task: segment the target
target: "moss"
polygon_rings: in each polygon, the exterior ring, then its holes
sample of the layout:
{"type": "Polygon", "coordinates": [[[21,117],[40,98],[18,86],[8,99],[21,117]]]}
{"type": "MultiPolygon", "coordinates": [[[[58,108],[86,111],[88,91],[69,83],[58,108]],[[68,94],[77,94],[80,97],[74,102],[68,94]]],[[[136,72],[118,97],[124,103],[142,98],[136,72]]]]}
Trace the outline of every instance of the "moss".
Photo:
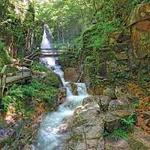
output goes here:
{"type": "Polygon", "coordinates": [[[74,134],[70,137],[69,141],[74,141],[75,142],[83,140],[83,138],[82,134],[74,134]]]}
{"type": "Polygon", "coordinates": [[[49,84],[50,85],[58,88],[60,84],[60,81],[57,75],[56,77],[56,74],[55,74],[50,70],[46,68],[43,64],[39,64],[41,63],[35,61],[32,66],[32,70],[34,71],[41,72],[45,72],[47,74],[46,78],[40,80],[46,84],[49,84]]]}

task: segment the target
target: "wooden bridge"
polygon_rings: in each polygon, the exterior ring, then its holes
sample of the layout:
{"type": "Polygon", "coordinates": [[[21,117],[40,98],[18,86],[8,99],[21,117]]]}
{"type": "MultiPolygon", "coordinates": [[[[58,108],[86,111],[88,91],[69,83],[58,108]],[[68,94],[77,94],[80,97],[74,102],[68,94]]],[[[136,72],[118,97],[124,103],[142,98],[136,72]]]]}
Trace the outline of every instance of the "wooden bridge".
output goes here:
{"type": "Polygon", "coordinates": [[[55,57],[60,55],[64,52],[66,51],[64,50],[59,50],[55,48],[51,48],[53,49],[41,49],[41,55],[40,53],[41,57],[54,56],[55,57]]]}
{"type": "Polygon", "coordinates": [[[11,65],[5,65],[2,69],[0,73],[0,96],[3,97],[4,92],[6,88],[16,83],[26,82],[31,80],[32,76],[31,69],[27,68],[28,67],[32,64],[32,61],[28,60],[31,61],[25,64],[21,64],[23,65],[18,66],[17,71],[16,71],[12,73],[8,73],[6,72],[8,67],[10,68],[13,66],[11,65]]]}

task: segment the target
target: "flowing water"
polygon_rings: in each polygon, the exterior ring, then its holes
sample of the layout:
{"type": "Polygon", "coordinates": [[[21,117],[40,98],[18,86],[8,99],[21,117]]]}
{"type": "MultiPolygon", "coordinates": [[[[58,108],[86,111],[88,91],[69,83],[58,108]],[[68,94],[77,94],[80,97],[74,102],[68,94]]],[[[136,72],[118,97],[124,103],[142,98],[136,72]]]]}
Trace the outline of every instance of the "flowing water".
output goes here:
{"type": "MultiPolygon", "coordinates": [[[[36,147],[37,150],[59,150],[63,149],[61,147],[63,144],[63,142],[66,138],[68,134],[66,131],[67,125],[67,121],[66,121],[69,117],[73,115],[74,111],[77,106],[81,105],[83,99],[88,96],[86,88],[86,85],[83,83],[75,83],[77,87],[78,95],[73,95],[70,83],[64,80],[64,73],[60,65],[57,64],[56,61],[57,58],[53,57],[45,57],[40,60],[48,66],[46,67],[53,68],[54,73],[58,75],[59,76],[61,80],[63,85],[67,92],[67,96],[65,102],[59,106],[56,112],[52,112],[46,115],[42,122],[39,130],[38,139],[38,143],[36,147]],[[66,132],[61,132],[64,131],[66,132]]],[[[46,30],[44,30],[43,40],[41,45],[42,49],[46,49],[51,48],[51,45],[46,35],[46,30]]]]}

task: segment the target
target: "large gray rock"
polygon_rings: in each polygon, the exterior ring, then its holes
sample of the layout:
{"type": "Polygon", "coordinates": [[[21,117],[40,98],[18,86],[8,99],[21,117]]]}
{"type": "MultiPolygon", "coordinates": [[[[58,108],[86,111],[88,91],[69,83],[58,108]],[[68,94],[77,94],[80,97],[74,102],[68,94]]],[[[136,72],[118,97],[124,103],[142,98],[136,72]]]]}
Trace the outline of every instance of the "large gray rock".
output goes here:
{"type": "Polygon", "coordinates": [[[65,80],[72,82],[76,82],[77,81],[79,77],[79,73],[76,68],[73,68],[69,67],[71,68],[67,68],[64,70],[64,74],[65,80]]]}
{"type": "Polygon", "coordinates": [[[111,98],[111,99],[115,99],[116,97],[115,93],[115,89],[113,88],[108,88],[108,87],[104,90],[103,94],[106,96],[112,97],[111,98]]]}
{"type": "Polygon", "coordinates": [[[119,140],[117,139],[118,140],[107,138],[105,140],[105,150],[131,150],[130,147],[130,146],[126,140],[120,139],[119,140]]]}
{"type": "Polygon", "coordinates": [[[104,134],[106,130],[109,134],[110,133],[119,128],[122,126],[121,122],[122,118],[123,118],[127,117],[133,113],[134,112],[129,110],[131,109],[125,109],[124,110],[124,106],[128,106],[126,107],[128,108],[129,104],[128,101],[124,100],[113,100],[108,96],[89,96],[83,100],[82,105],[76,108],[72,117],[68,119],[67,124],[68,122],[68,127],[69,137],[66,143],[62,149],[63,150],[69,149],[80,150],[95,150],[93,149],[102,150],[108,148],[108,150],[112,147],[116,150],[121,150],[121,149],[125,150],[125,146],[128,150],[128,144],[124,141],[120,141],[116,142],[117,146],[116,148],[113,143],[109,141],[108,146],[105,145],[107,144],[104,138],[104,134]]]}
{"type": "Polygon", "coordinates": [[[108,96],[91,96],[89,97],[88,97],[84,99],[82,104],[84,105],[87,104],[98,105],[99,106],[99,110],[104,112],[108,110],[109,103],[111,100],[112,99],[108,96]]]}
{"type": "Polygon", "coordinates": [[[109,111],[122,110],[126,110],[130,109],[131,105],[130,107],[130,104],[128,100],[124,100],[118,99],[116,100],[114,100],[110,101],[108,109],[109,111]]]}
{"type": "MultiPolygon", "coordinates": [[[[91,103],[87,103],[83,106],[81,106],[76,109],[73,116],[70,120],[69,125],[68,124],[71,134],[71,135],[66,146],[69,146],[76,150],[89,150],[96,149],[103,150],[104,145],[103,134],[104,130],[103,121],[99,116],[99,107],[93,103],[93,106],[91,103]]],[[[91,101],[90,97],[89,100],[91,101]]]]}

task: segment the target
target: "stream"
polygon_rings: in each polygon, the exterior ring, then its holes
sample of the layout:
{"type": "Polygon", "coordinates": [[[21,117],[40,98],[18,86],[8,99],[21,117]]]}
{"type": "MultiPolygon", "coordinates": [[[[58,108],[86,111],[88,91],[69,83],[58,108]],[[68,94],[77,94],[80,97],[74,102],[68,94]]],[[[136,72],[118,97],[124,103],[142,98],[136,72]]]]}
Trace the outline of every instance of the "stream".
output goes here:
{"type": "MultiPolygon", "coordinates": [[[[47,67],[53,70],[55,74],[57,74],[60,78],[64,88],[66,89],[67,96],[65,102],[59,106],[56,112],[51,112],[46,115],[43,120],[40,126],[40,128],[38,134],[38,139],[37,143],[38,143],[35,149],[38,150],[62,150],[63,143],[65,139],[67,139],[69,133],[67,131],[67,119],[73,115],[75,108],[81,105],[83,99],[87,97],[88,95],[86,87],[87,86],[83,83],[73,83],[76,84],[77,88],[78,95],[73,95],[73,94],[70,83],[64,80],[64,73],[61,67],[61,65],[57,64],[58,57],[44,57],[39,60],[43,63],[46,64],[47,67]]],[[[52,49],[52,45],[48,37],[50,34],[50,32],[48,33],[49,30],[47,25],[44,25],[44,30],[43,39],[41,44],[41,48],[42,50],[47,49],[52,49]]]]}

